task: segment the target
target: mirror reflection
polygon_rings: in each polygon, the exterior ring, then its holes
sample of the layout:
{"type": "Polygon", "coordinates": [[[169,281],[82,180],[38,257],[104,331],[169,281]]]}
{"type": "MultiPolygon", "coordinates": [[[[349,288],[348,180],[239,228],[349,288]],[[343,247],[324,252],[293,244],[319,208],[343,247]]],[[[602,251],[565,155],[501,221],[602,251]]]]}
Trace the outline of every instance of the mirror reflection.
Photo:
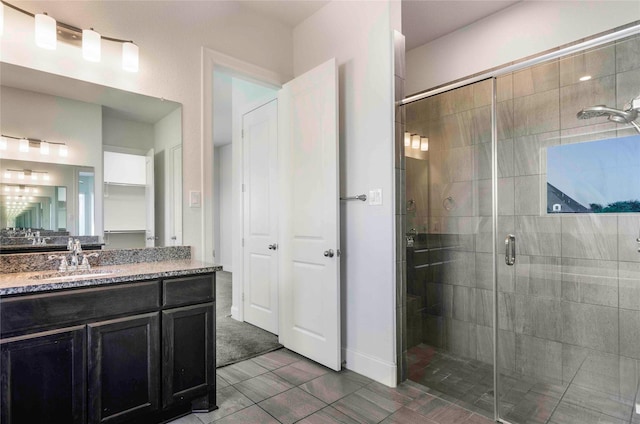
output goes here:
{"type": "MultiPolygon", "coordinates": [[[[0,170],[0,229],[25,229],[19,235],[25,239],[26,232],[56,235],[46,239],[43,244],[54,249],[54,244],[67,242],[56,237],[66,234],[76,237],[93,237],[107,248],[121,248],[182,245],[182,109],[180,104],[42,72],[1,62],[0,67],[0,170]]],[[[6,231],[1,231],[0,247],[8,244],[6,231]]]]}

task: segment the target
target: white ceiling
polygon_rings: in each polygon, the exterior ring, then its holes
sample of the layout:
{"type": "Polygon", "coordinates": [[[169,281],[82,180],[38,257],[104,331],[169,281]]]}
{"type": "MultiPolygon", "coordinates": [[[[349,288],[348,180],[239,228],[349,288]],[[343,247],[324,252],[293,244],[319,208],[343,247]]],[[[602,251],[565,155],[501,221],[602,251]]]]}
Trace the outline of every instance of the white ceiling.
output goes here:
{"type": "MultiPolygon", "coordinates": [[[[406,49],[409,50],[434,40],[459,29],[508,7],[522,0],[402,0],[402,31],[406,38],[406,49]]],[[[322,0],[271,0],[251,1],[239,0],[240,6],[250,9],[258,14],[275,19],[292,27],[296,26],[329,2],[322,0]]]]}

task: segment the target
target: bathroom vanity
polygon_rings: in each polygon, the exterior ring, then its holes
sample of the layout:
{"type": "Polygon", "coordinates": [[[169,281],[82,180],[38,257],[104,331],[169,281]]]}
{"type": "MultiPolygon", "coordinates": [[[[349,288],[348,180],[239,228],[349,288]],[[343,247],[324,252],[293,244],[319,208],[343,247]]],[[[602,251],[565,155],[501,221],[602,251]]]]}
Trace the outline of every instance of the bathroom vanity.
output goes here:
{"type": "MultiPolygon", "coordinates": [[[[94,265],[90,270],[57,274],[50,263],[47,271],[3,273],[0,277],[0,422],[8,424],[44,422],[61,423],[157,423],[194,411],[216,410],[215,384],[215,272],[221,268],[189,259],[94,265]]],[[[143,248],[128,255],[132,262],[149,253],[143,248]]],[[[41,259],[32,257],[35,264],[41,259]]]]}

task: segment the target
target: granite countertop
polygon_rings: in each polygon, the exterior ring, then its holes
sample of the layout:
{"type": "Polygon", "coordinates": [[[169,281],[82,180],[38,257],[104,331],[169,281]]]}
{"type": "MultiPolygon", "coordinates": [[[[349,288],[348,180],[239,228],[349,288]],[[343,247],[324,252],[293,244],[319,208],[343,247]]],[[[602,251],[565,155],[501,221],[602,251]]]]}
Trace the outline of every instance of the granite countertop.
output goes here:
{"type": "MultiPolygon", "coordinates": [[[[182,259],[180,260],[171,260],[111,265],[105,266],[96,266],[87,271],[94,274],[82,275],[69,275],[73,273],[57,273],[54,269],[47,271],[7,273],[0,275],[0,296],[14,295],[28,293],[39,293],[72,288],[88,287],[143,280],[156,279],[170,277],[177,277],[192,274],[200,274],[214,272],[222,270],[221,266],[190,259],[182,259]],[[33,279],[46,274],[49,279],[33,279]]],[[[74,271],[78,273],[83,271],[74,271]]]]}

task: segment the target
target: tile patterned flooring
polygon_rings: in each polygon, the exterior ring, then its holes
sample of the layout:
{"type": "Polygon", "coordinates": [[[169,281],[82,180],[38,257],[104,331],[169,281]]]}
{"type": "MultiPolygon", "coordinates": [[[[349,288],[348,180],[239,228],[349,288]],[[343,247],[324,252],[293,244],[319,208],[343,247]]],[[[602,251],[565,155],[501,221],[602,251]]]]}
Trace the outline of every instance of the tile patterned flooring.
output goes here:
{"type": "MultiPolygon", "coordinates": [[[[602,423],[619,424],[640,423],[640,415],[635,413],[634,405],[639,401],[640,365],[635,359],[591,351],[578,358],[574,371],[555,380],[543,379],[506,371],[500,372],[500,385],[502,418],[514,424],[591,424],[602,423]]],[[[493,417],[493,370],[491,365],[476,360],[464,359],[422,343],[408,351],[409,379],[429,388],[429,393],[481,416],[493,417]]]]}
{"type": "Polygon", "coordinates": [[[489,424],[494,421],[439,396],[432,390],[408,380],[396,388],[390,388],[349,370],[336,372],[285,349],[281,349],[248,360],[217,369],[217,402],[220,409],[207,413],[194,413],[175,420],[169,424],[250,424],[291,423],[314,424],[355,424],[359,423],[408,424],[489,424]]]}

